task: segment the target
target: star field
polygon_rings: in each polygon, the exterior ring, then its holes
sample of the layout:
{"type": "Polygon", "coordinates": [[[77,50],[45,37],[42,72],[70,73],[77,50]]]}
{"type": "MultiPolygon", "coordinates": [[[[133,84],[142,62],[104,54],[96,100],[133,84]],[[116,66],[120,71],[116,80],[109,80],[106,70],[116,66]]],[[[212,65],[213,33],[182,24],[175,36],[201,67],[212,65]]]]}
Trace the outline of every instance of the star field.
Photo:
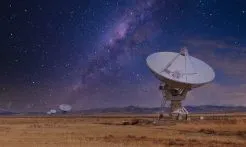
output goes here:
{"type": "MultiPolygon", "coordinates": [[[[216,72],[216,81],[211,85],[219,87],[223,91],[219,94],[211,94],[210,98],[216,96],[218,99],[217,103],[208,98],[204,100],[202,95],[195,92],[187,100],[187,104],[232,104],[228,99],[232,96],[225,95],[225,89],[238,89],[235,93],[243,93],[239,87],[245,84],[244,72],[246,47],[246,28],[246,3],[242,0],[233,1],[227,0],[122,0],[98,0],[42,1],[34,1],[28,0],[24,2],[18,1],[5,1],[0,4],[1,12],[0,16],[1,32],[0,37],[1,41],[0,60],[1,69],[0,76],[0,99],[2,108],[18,111],[45,111],[62,103],[69,103],[76,109],[85,109],[95,107],[122,106],[128,105],[159,106],[161,98],[157,87],[159,82],[155,79],[146,66],[145,60],[148,55],[157,51],[178,51],[183,45],[187,46],[191,55],[202,59],[212,66],[216,72]]],[[[234,101],[232,103],[246,105],[246,94],[234,101]]],[[[200,93],[209,92],[209,87],[202,89],[200,93]]]]}

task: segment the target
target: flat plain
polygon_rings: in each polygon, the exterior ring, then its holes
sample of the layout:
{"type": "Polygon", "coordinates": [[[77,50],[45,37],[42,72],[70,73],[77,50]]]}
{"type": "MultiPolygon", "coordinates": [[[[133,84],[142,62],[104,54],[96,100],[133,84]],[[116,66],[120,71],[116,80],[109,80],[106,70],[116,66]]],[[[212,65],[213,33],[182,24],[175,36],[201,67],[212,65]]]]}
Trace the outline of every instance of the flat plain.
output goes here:
{"type": "Polygon", "coordinates": [[[157,124],[152,121],[156,119],[156,115],[116,115],[104,115],[84,116],[80,115],[64,116],[5,116],[0,117],[0,147],[115,147],[122,147],[126,146],[133,147],[149,147],[155,146],[159,147],[168,146],[218,146],[246,146],[246,115],[242,113],[236,113],[238,114],[205,115],[203,120],[198,119],[199,114],[191,116],[191,121],[174,121],[166,118],[157,124]]]}

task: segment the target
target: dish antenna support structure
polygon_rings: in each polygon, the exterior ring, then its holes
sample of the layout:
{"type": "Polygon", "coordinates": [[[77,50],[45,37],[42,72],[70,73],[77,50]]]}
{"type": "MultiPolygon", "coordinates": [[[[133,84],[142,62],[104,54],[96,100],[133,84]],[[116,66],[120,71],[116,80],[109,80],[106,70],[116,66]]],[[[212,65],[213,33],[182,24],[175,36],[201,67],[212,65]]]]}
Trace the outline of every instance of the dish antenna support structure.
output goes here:
{"type": "Polygon", "coordinates": [[[185,100],[187,93],[193,89],[201,86],[210,82],[215,78],[215,74],[213,70],[209,65],[202,61],[194,57],[188,55],[188,51],[186,47],[183,47],[179,53],[171,52],[160,52],[154,53],[148,56],[146,60],[148,66],[151,71],[155,76],[155,77],[161,81],[159,88],[162,92],[163,98],[161,104],[161,112],[159,118],[163,117],[164,110],[165,106],[168,101],[170,102],[170,108],[169,115],[172,117],[177,115],[179,120],[182,115],[186,115],[186,119],[188,119],[188,111],[182,105],[182,101],[185,100]]]}

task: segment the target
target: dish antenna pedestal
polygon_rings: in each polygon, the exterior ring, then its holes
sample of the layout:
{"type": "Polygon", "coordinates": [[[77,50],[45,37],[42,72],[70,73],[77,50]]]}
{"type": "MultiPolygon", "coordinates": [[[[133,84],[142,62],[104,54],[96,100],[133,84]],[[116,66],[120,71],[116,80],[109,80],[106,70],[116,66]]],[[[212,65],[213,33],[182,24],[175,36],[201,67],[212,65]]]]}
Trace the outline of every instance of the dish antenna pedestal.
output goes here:
{"type": "Polygon", "coordinates": [[[163,116],[164,110],[167,102],[170,101],[170,103],[169,116],[173,117],[177,117],[177,119],[182,119],[182,115],[185,115],[187,120],[188,118],[188,114],[189,114],[187,110],[182,105],[182,101],[185,99],[188,92],[189,91],[192,89],[188,88],[183,88],[183,89],[175,87],[171,87],[171,86],[167,84],[161,83],[161,84],[158,89],[162,91],[163,99],[161,103],[161,113],[159,117],[159,119],[163,116]]]}
{"type": "Polygon", "coordinates": [[[167,102],[170,102],[170,108],[169,115],[173,117],[173,116],[177,116],[178,119],[181,119],[184,114],[188,120],[188,112],[182,105],[182,101],[185,100],[187,93],[193,89],[201,86],[210,82],[215,78],[215,74],[212,68],[204,62],[194,57],[189,56],[187,48],[183,47],[179,53],[169,52],[162,52],[154,53],[148,56],[146,60],[148,66],[157,79],[161,81],[161,84],[158,89],[162,91],[163,97],[161,104],[161,108],[162,110],[159,119],[163,117],[164,109],[167,102]]]}

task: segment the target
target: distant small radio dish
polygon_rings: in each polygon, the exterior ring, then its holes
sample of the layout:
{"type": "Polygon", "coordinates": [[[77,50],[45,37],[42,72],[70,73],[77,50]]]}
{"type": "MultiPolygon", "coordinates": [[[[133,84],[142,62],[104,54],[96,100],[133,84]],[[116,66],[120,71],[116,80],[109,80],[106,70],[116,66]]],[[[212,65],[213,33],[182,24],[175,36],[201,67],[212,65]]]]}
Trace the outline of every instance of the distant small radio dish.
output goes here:
{"type": "Polygon", "coordinates": [[[64,113],[71,111],[72,108],[73,107],[67,104],[61,104],[60,106],[59,104],[59,109],[64,113]]]}
{"type": "Polygon", "coordinates": [[[55,114],[56,112],[56,110],[54,109],[52,109],[50,110],[51,114],[55,114]]]}

